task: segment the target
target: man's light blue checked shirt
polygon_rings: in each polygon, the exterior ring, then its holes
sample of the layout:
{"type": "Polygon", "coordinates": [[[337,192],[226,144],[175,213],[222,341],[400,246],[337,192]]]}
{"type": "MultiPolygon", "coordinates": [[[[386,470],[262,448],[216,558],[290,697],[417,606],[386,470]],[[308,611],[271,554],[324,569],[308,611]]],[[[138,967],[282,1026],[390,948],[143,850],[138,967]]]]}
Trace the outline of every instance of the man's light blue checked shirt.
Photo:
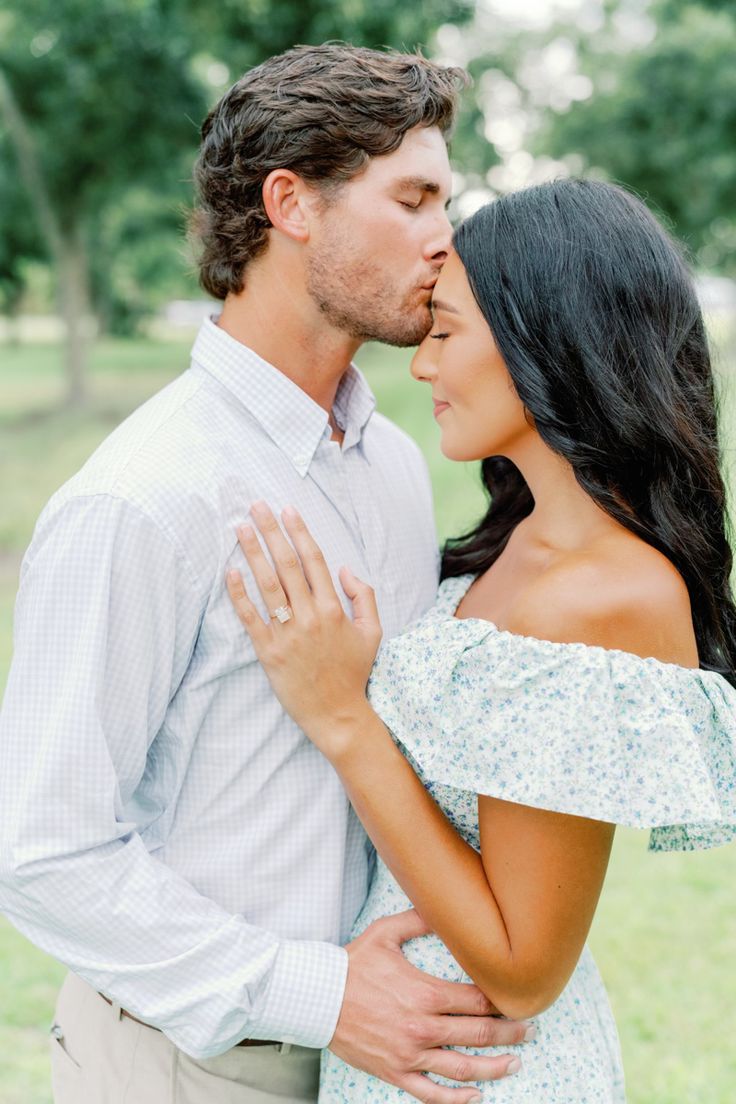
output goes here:
{"type": "Polygon", "coordinates": [[[15,621],[15,652],[0,724],[0,908],[29,939],[138,1017],[158,1027],[195,1058],[216,1055],[248,1036],[322,1047],[334,1033],[344,991],[348,956],[342,947],[367,892],[372,850],[331,766],[281,710],[223,588],[226,572],[233,565],[252,583],[235,535],[252,502],[263,497],[276,511],[293,502],[302,512],[334,573],[345,563],[376,588],[385,636],[391,636],[425,611],[435,598],[438,563],[429,481],[418,446],[374,410],[374,398],[358,370],[350,367],[340,384],[333,413],[344,432],[343,447],[332,441],[327,414],[281,373],[207,320],[194,345],[191,367],[120,426],[44,509],[23,564],[15,621]]]}

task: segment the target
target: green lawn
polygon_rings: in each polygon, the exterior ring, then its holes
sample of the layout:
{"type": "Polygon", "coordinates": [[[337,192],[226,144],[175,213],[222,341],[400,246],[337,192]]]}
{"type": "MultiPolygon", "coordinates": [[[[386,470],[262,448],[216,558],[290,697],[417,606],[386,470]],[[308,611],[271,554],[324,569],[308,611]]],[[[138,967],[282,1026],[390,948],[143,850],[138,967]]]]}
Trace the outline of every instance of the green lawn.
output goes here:
{"type": "MultiPolygon", "coordinates": [[[[736,883],[736,847],[695,855],[648,855],[644,834],[621,830],[592,936],[593,948],[611,994],[620,1027],[632,1104],[731,1104],[736,1098],[736,1005],[733,962],[736,957],[736,926],[733,921],[733,888],[736,883]]],[[[93,365],[93,403],[85,414],[50,413],[60,392],[56,348],[0,349],[0,482],[3,506],[0,518],[0,689],[10,657],[11,610],[20,554],[27,543],[34,520],[47,496],[74,470],[119,419],[186,365],[188,346],[138,342],[100,342],[93,365]]],[[[0,1103],[5,1104],[50,1104],[45,1037],[62,968],[27,943],[5,921],[0,921],[0,1103]]],[[[368,348],[360,358],[384,410],[421,442],[430,463],[438,507],[438,525],[441,535],[459,531],[482,507],[475,468],[451,464],[440,457],[427,389],[414,386],[407,374],[409,355],[368,348]]]]}

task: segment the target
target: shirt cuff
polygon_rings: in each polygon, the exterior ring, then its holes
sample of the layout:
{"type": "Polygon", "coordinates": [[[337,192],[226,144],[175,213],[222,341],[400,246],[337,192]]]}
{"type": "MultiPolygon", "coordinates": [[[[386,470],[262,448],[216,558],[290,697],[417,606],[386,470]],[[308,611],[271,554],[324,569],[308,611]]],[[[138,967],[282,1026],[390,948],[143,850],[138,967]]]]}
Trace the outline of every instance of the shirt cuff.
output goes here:
{"type": "Polygon", "coordinates": [[[273,1039],[301,1046],[319,1049],[327,1046],[334,1034],[342,1005],[348,970],[348,954],[344,948],[334,944],[312,941],[283,941],[280,946],[270,980],[264,1008],[256,1023],[250,1028],[248,1037],[256,1039],[273,1039]]]}

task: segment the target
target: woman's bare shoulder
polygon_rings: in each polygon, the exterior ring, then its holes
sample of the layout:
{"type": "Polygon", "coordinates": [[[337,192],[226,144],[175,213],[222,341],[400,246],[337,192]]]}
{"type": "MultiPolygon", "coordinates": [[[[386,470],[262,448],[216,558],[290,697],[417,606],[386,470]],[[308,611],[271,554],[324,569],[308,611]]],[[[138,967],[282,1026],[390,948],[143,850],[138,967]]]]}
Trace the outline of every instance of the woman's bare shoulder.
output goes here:
{"type": "Polygon", "coordinates": [[[685,666],[697,667],[698,661],[689,594],[683,578],[666,556],[631,533],[602,541],[590,549],[561,556],[527,588],[514,605],[506,626],[512,632],[562,642],[578,642],[627,652],[685,666]]]}

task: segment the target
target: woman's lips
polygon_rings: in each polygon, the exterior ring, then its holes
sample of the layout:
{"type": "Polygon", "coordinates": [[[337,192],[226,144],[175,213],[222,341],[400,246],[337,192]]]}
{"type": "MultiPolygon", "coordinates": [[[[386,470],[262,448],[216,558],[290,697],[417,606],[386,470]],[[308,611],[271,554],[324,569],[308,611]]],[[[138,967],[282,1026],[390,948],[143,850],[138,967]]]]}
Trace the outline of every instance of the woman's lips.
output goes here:
{"type": "Polygon", "coordinates": [[[434,417],[436,418],[445,410],[449,408],[450,404],[446,402],[442,402],[434,401],[434,417]]]}

